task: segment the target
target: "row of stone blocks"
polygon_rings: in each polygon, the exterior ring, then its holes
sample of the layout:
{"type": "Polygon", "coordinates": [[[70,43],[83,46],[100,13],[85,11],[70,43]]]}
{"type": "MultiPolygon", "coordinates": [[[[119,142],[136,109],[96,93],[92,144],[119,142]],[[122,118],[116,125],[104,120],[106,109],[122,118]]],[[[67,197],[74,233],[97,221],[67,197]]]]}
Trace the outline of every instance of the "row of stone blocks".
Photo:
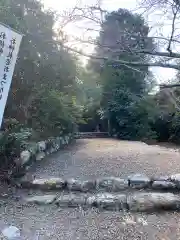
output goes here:
{"type": "Polygon", "coordinates": [[[44,190],[65,190],[69,191],[90,192],[98,191],[111,192],[117,192],[128,189],[132,188],[137,189],[144,189],[172,191],[180,191],[180,174],[177,174],[167,177],[150,178],[144,175],[140,174],[136,174],[131,176],[130,175],[127,179],[123,179],[115,177],[108,177],[92,180],[87,180],[69,179],[65,180],[60,178],[36,179],[32,180],[21,179],[19,183],[18,181],[18,186],[25,188],[34,188],[44,190]]]}
{"type": "Polygon", "coordinates": [[[16,168],[14,168],[11,174],[12,176],[21,177],[21,173],[23,173],[24,174],[34,162],[43,160],[46,156],[58,151],[59,150],[63,148],[63,147],[67,145],[74,139],[74,135],[72,134],[66,134],[66,135],[58,137],[53,137],[48,139],[44,141],[28,143],[27,146],[23,146],[24,150],[21,151],[19,158],[18,158],[14,160],[16,164],[16,168]]]}
{"type": "Polygon", "coordinates": [[[61,190],[61,193],[52,195],[33,196],[25,199],[25,203],[50,204],[54,203],[58,206],[63,207],[79,207],[84,208],[95,207],[102,210],[114,210],[145,211],[149,212],[150,211],[173,210],[180,211],[180,196],[178,192],[180,189],[180,174],[176,174],[169,177],[149,178],[146,175],[136,174],[127,178],[127,180],[113,177],[97,179],[98,180],[92,180],[82,181],[74,179],[64,180],[60,178],[38,179],[31,181],[22,180],[19,186],[29,188],[35,188],[43,190],[61,190]],[[166,190],[166,192],[144,192],[145,188],[160,190],[166,190]],[[133,192],[129,191],[123,192],[123,190],[130,189],[132,188],[139,189],[143,189],[143,192],[133,192]],[[174,193],[169,193],[168,190],[178,190],[174,193]],[[109,190],[112,193],[108,193],[109,190]]]}
{"type": "Polygon", "coordinates": [[[180,209],[180,196],[170,193],[155,193],[135,193],[130,195],[126,194],[104,193],[93,194],[89,195],[84,193],[76,194],[61,194],[60,196],[56,195],[46,195],[29,197],[24,199],[25,204],[40,204],[38,205],[47,204],[55,204],[62,208],[80,208],[84,209],[91,208],[97,208],[100,210],[118,211],[122,210],[126,211],[149,212],[168,210],[179,211],[180,209]]]}

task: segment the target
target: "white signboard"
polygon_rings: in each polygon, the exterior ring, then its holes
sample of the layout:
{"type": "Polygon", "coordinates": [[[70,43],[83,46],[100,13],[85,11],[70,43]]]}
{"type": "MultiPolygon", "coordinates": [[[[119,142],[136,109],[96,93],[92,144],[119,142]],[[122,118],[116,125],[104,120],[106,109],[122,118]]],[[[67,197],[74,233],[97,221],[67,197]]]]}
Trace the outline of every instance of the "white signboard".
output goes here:
{"type": "Polygon", "coordinates": [[[22,35],[16,32],[11,29],[0,24],[0,128],[1,126],[4,112],[10,87],[14,70],[17,57],[20,45],[22,39],[22,35]]]}

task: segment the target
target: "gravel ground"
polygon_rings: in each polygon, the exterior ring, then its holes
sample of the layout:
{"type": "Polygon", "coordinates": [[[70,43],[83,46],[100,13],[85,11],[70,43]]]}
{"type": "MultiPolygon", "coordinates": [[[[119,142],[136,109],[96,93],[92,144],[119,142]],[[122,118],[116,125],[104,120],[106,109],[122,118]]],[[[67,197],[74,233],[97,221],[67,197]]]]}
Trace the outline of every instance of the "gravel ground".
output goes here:
{"type": "MultiPolygon", "coordinates": [[[[9,194],[8,199],[2,198],[0,202],[0,209],[1,213],[0,220],[0,228],[12,224],[18,226],[22,231],[23,239],[36,240],[46,239],[79,240],[103,240],[136,239],[159,239],[164,240],[171,239],[175,240],[180,239],[180,213],[148,214],[131,214],[120,212],[99,212],[93,209],[85,211],[81,209],[62,209],[55,206],[26,206],[21,203],[16,201],[12,196],[12,190],[9,190],[9,194]]],[[[125,177],[133,173],[144,173],[150,176],[155,176],[171,174],[180,172],[180,153],[178,149],[167,148],[158,146],[149,146],[143,143],[137,142],[130,142],[107,139],[90,139],[86,140],[78,140],[76,144],[51,156],[38,164],[31,169],[28,175],[32,175],[41,178],[49,176],[66,178],[73,177],[84,179],[95,178],[102,176],[116,176],[125,177]]],[[[20,190],[13,195],[25,195],[28,191],[20,190]]],[[[1,188],[1,194],[5,193],[8,189],[1,188]]]]}

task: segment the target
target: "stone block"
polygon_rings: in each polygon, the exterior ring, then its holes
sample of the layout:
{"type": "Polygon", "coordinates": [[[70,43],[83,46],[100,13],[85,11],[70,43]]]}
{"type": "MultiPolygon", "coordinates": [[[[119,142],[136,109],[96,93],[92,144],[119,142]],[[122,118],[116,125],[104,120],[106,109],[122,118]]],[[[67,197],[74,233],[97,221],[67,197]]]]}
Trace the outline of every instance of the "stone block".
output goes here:
{"type": "Polygon", "coordinates": [[[45,158],[46,154],[44,152],[40,152],[36,154],[36,161],[40,161],[45,158]]]}
{"type": "Polygon", "coordinates": [[[179,209],[180,205],[180,200],[179,196],[177,196],[171,193],[137,193],[127,198],[127,203],[129,207],[129,210],[134,211],[141,211],[139,212],[147,211],[168,210],[175,210],[179,209]]]}
{"type": "Polygon", "coordinates": [[[20,155],[20,159],[21,165],[27,164],[30,160],[31,159],[31,155],[30,151],[26,150],[25,150],[21,152],[20,155]]]}
{"type": "Polygon", "coordinates": [[[88,197],[86,201],[87,205],[89,205],[93,207],[96,207],[100,209],[113,210],[122,210],[127,209],[127,199],[126,195],[122,194],[116,194],[104,193],[100,193],[102,194],[98,194],[88,197]]]}
{"type": "Polygon", "coordinates": [[[46,149],[46,142],[45,141],[41,141],[37,143],[38,148],[39,152],[45,151],[46,149]]]}
{"type": "Polygon", "coordinates": [[[59,189],[61,189],[59,190],[64,189],[65,183],[65,181],[63,179],[59,178],[50,178],[46,179],[36,179],[32,181],[31,187],[33,188],[48,190],[59,189]]]}
{"type": "Polygon", "coordinates": [[[150,183],[151,183],[151,179],[145,175],[143,174],[135,174],[130,176],[129,175],[128,179],[130,187],[140,189],[149,187],[150,183]]]}
{"type": "Polygon", "coordinates": [[[176,184],[172,182],[168,181],[154,181],[152,184],[152,189],[165,190],[172,190],[176,189],[176,184]]]}
{"type": "Polygon", "coordinates": [[[86,192],[91,191],[96,189],[96,182],[92,180],[83,180],[85,181],[81,180],[73,179],[68,179],[66,182],[66,186],[69,191],[75,191],[86,192]]]}
{"type": "Polygon", "coordinates": [[[68,194],[66,195],[61,195],[55,202],[58,206],[63,207],[74,207],[85,206],[86,202],[86,198],[88,198],[84,195],[68,194]]]}
{"type": "Polygon", "coordinates": [[[120,178],[112,177],[107,177],[105,178],[97,179],[96,184],[96,189],[99,191],[103,190],[104,191],[113,192],[117,192],[128,188],[128,181],[120,178]]]}
{"type": "Polygon", "coordinates": [[[50,204],[54,202],[56,200],[57,196],[55,195],[43,195],[41,196],[37,196],[29,197],[24,199],[26,203],[32,203],[41,205],[46,204],[50,204]]]}

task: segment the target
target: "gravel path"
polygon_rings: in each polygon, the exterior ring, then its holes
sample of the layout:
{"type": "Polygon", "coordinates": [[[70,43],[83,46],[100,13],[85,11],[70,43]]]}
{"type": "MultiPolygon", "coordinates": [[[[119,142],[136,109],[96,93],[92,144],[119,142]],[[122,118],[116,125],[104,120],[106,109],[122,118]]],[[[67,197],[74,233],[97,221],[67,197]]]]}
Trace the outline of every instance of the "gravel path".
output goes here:
{"type": "MultiPolygon", "coordinates": [[[[9,196],[8,200],[2,198],[0,203],[1,207],[0,226],[1,230],[6,224],[14,224],[22,230],[23,239],[36,240],[46,239],[73,240],[93,240],[146,239],[159,239],[163,240],[171,239],[175,240],[180,239],[180,213],[150,214],[151,215],[142,214],[130,214],[119,212],[99,212],[95,210],[84,211],[80,209],[63,209],[53,206],[25,206],[15,200],[9,196]],[[38,238],[33,237],[38,234],[38,238]]],[[[115,176],[126,177],[130,174],[135,173],[144,173],[150,176],[156,175],[166,175],[180,172],[180,152],[174,149],[156,146],[149,146],[143,143],[137,142],[130,142],[107,139],[90,139],[88,140],[78,140],[76,144],[58,153],[54,154],[47,159],[34,166],[29,172],[29,176],[34,175],[39,178],[43,178],[48,176],[59,177],[76,177],[85,179],[94,178],[102,176],[115,176]]],[[[26,194],[21,189],[17,194],[26,194]]]]}
{"type": "Polygon", "coordinates": [[[37,165],[30,171],[29,175],[34,175],[39,178],[50,176],[59,177],[72,177],[84,179],[94,178],[102,176],[115,176],[126,177],[130,174],[135,173],[144,173],[150,176],[171,174],[180,172],[180,154],[179,150],[156,146],[151,146],[141,142],[120,141],[109,139],[91,139],[85,140],[78,140],[76,145],[51,156],[46,160],[37,165]]]}

